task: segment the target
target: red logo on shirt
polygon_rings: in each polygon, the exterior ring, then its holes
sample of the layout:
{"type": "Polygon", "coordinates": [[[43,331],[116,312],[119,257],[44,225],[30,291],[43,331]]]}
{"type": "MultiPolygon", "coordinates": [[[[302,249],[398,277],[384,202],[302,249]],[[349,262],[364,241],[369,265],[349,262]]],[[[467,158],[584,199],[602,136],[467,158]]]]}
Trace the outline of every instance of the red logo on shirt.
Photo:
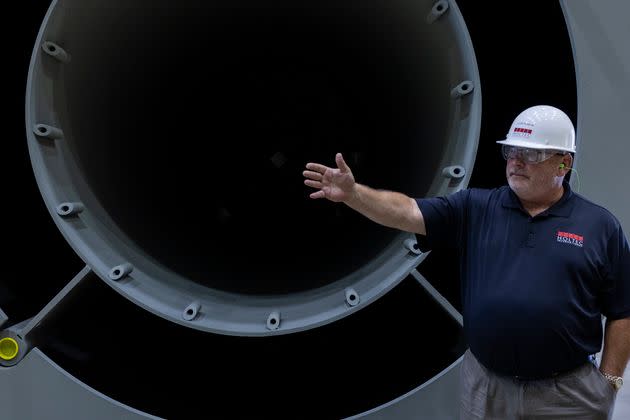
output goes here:
{"type": "Polygon", "coordinates": [[[576,234],[561,231],[557,231],[557,241],[560,242],[569,244],[580,247],[583,247],[584,237],[576,234]]]}

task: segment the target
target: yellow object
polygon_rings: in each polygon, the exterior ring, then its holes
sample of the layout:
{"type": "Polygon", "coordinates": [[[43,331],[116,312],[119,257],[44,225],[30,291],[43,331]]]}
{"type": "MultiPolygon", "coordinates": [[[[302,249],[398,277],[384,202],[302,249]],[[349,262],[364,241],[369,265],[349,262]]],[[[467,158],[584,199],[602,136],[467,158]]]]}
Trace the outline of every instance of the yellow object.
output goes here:
{"type": "Polygon", "coordinates": [[[10,360],[14,359],[17,355],[19,350],[19,345],[15,339],[8,337],[0,339],[0,358],[4,360],[10,360]]]}

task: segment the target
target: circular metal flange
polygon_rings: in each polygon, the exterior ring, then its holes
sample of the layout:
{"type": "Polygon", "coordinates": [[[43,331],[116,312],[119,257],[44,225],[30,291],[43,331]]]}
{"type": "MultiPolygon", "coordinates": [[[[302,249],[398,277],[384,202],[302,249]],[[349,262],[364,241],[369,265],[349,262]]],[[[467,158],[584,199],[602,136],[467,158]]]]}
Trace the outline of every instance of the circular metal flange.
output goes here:
{"type": "MultiPolygon", "coordinates": [[[[250,295],[228,292],[203,285],[155,260],[145,249],[134,245],[134,241],[114,220],[80,170],[94,163],[78,161],[73,149],[79,144],[89,145],[93,138],[78,138],[68,114],[70,75],[76,66],[95,57],[94,48],[80,37],[66,33],[71,27],[80,35],[91,28],[67,11],[82,3],[77,0],[69,0],[62,6],[54,0],[46,16],[34,48],[28,76],[26,117],[29,152],[40,191],[55,222],[72,248],[101,279],[132,302],[170,321],[201,330],[228,335],[259,336],[297,332],[335,321],[365,307],[392,289],[422,261],[425,255],[407,248],[413,234],[399,233],[368,262],[353,272],[327,282],[324,286],[289,294],[266,294],[250,295]],[[77,213],[80,223],[66,217],[77,213]],[[54,138],[55,142],[42,142],[41,138],[54,138]],[[69,50],[72,54],[71,65],[61,65],[70,59],[69,50]],[[269,316],[278,313],[276,324],[269,316]],[[64,39],[63,47],[53,41],[64,39]],[[191,309],[191,301],[198,305],[191,309]]],[[[441,173],[442,168],[471,168],[474,164],[481,120],[481,102],[479,78],[474,52],[463,18],[454,4],[442,0],[437,2],[422,0],[413,4],[421,34],[435,39],[426,43],[436,48],[426,55],[433,57],[432,61],[451,66],[448,70],[438,69],[432,73],[443,79],[437,87],[432,86],[444,115],[446,136],[440,144],[442,153],[436,161],[433,175],[426,186],[424,196],[443,195],[465,187],[472,171],[441,173]],[[456,98],[448,95],[455,88],[456,98]],[[457,184],[450,183],[457,176],[457,184]]],[[[288,165],[284,155],[277,154],[272,157],[273,166],[281,171],[288,165]]],[[[115,8],[108,3],[107,13],[115,13],[115,8]]],[[[427,141],[419,138],[408,141],[427,141]]]]}

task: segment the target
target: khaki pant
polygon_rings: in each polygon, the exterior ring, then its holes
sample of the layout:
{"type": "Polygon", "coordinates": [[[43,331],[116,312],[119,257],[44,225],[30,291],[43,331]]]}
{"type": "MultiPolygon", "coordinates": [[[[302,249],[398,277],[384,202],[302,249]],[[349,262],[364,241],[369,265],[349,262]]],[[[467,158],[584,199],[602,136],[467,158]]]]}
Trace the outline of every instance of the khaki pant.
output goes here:
{"type": "Polygon", "coordinates": [[[474,419],[498,419],[502,420],[521,419],[610,419],[612,416],[616,392],[593,363],[588,363],[574,370],[549,379],[525,381],[494,374],[481,365],[469,350],[465,353],[461,369],[461,393],[460,416],[461,420],[474,419]]]}

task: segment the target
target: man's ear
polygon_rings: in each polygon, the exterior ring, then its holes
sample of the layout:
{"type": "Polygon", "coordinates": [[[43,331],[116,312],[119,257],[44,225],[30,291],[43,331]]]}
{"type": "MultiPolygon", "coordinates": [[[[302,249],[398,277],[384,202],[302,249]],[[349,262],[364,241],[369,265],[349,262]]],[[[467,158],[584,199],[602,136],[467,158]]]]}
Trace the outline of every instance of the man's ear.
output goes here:
{"type": "Polygon", "coordinates": [[[564,163],[566,168],[572,168],[573,164],[573,156],[569,153],[568,153],[564,156],[563,157],[563,163],[564,163]]]}

